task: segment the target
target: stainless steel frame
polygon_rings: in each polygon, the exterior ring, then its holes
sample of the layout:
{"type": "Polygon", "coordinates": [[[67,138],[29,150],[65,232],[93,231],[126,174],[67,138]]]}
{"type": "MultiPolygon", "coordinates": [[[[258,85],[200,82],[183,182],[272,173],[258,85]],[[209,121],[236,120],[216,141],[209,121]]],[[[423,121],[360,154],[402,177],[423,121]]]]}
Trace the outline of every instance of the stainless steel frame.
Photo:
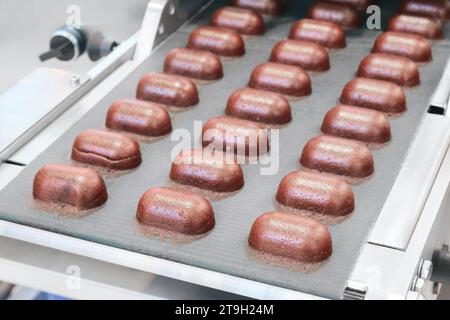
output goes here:
{"type": "MultiPolygon", "coordinates": [[[[450,119],[444,115],[429,114],[425,117],[407,157],[403,168],[372,232],[362,250],[349,282],[346,297],[362,299],[391,299],[434,298],[433,287],[429,281],[425,281],[425,286],[413,287],[413,281],[417,280],[419,264],[424,259],[431,259],[432,251],[450,242],[449,192],[450,176],[450,119]],[[416,195],[411,200],[410,194],[416,195]],[[406,196],[411,201],[405,202],[406,196]]],[[[249,297],[261,299],[322,299],[315,296],[181,264],[52,233],[7,222],[0,221],[0,235],[115,264],[249,297]]],[[[84,99],[85,106],[91,107],[143,61],[157,44],[164,40],[165,33],[175,28],[184,20],[176,13],[181,8],[175,0],[156,0],[150,2],[143,23],[143,29],[137,42],[134,59],[121,67],[84,99]]],[[[447,106],[450,89],[446,86],[450,81],[450,66],[447,66],[443,79],[433,99],[447,106]]],[[[22,156],[33,157],[39,153],[38,147],[31,147],[26,151],[19,152],[18,159],[22,156]]]]}
{"type": "MultiPolygon", "coordinates": [[[[365,289],[364,299],[401,299],[410,298],[415,299],[422,296],[428,299],[436,298],[433,283],[424,278],[424,288],[414,288],[413,283],[419,276],[419,266],[422,260],[431,260],[433,251],[440,248],[444,244],[448,244],[450,240],[449,228],[450,224],[449,210],[450,206],[449,190],[450,172],[450,151],[447,150],[439,169],[432,187],[407,245],[404,250],[400,250],[369,243],[364,246],[349,282],[349,287],[362,285],[365,289]]],[[[449,123],[449,119],[445,118],[445,122],[449,123]]],[[[391,212],[393,216],[397,212],[391,212]]]]}
{"type": "MultiPolygon", "coordinates": [[[[84,75],[78,75],[55,69],[51,72],[46,72],[45,78],[49,78],[48,85],[54,85],[54,82],[61,81],[59,91],[55,91],[52,98],[44,97],[38,98],[43,94],[27,88],[31,77],[38,77],[36,72],[31,74],[20,83],[2,94],[0,98],[0,113],[2,128],[2,132],[8,132],[7,139],[0,141],[0,162],[6,160],[16,151],[50,123],[75,103],[79,99],[83,96],[123,63],[131,58],[136,44],[136,36],[133,36],[114,51],[97,65],[84,75]],[[4,121],[11,113],[10,96],[19,94],[23,99],[23,101],[18,101],[19,105],[16,105],[16,110],[29,115],[30,117],[29,121],[30,125],[26,127],[19,127],[13,122],[4,121]],[[70,82],[75,77],[80,80],[75,84],[70,82]],[[39,113],[33,111],[33,108],[39,108],[39,113]],[[31,98],[35,98],[35,101],[30,101],[31,98]]],[[[41,69],[40,74],[49,69],[41,69]]]]}
{"type": "Polygon", "coordinates": [[[41,67],[61,69],[77,74],[85,74],[97,64],[89,60],[87,53],[74,62],[64,62],[54,59],[41,63],[37,57],[48,48],[51,36],[57,30],[67,24],[80,24],[89,36],[99,31],[109,40],[113,40],[121,43],[135,34],[139,29],[149,0],[119,0],[101,1],[79,0],[6,0],[0,2],[0,37],[2,41],[2,49],[0,53],[0,66],[3,74],[0,80],[0,93],[24,77],[36,68],[41,67]],[[107,14],[104,13],[107,7],[107,14]]]}
{"type": "Polygon", "coordinates": [[[450,143],[450,118],[432,114],[428,114],[425,118],[418,134],[410,150],[407,158],[403,165],[399,175],[374,227],[369,238],[369,243],[403,251],[407,249],[408,245],[433,185],[447,150],[450,143]],[[413,201],[406,195],[414,195],[415,199],[413,201]]]}
{"type": "Polygon", "coordinates": [[[57,14],[52,21],[45,21],[41,15],[34,14],[34,10],[25,10],[34,6],[46,6],[42,1],[31,1],[5,1],[0,4],[1,9],[0,22],[0,35],[3,40],[4,47],[0,55],[2,68],[8,76],[2,79],[3,85],[8,87],[5,91],[0,88],[0,120],[1,126],[0,151],[0,162],[6,160],[17,150],[93,88],[119,66],[133,57],[138,38],[139,22],[145,14],[138,11],[147,0],[133,0],[126,5],[116,0],[108,2],[109,14],[106,18],[97,14],[104,3],[94,3],[83,0],[76,1],[76,6],[73,2],[61,1],[56,5],[52,5],[52,12],[57,14]],[[46,49],[52,33],[65,24],[70,17],[66,11],[73,6],[80,10],[81,27],[86,30],[100,31],[122,43],[111,54],[95,64],[88,60],[86,56],[78,61],[69,63],[54,60],[39,64],[38,54],[46,49]],[[42,86],[45,82],[54,89],[46,91],[46,96],[27,84],[34,81],[42,86]],[[12,115],[19,120],[22,114],[28,114],[27,122],[21,121],[19,125],[12,121],[8,121],[12,115]],[[111,28],[119,18],[125,22],[120,28],[111,28]],[[9,80],[23,78],[15,86],[9,86],[9,80]],[[23,15],[18,19],[14,21],[14,31],[10,19],[19,14],[23,15]],[[11,96],[22,97],[11,104],[11,96]],[[13,57],[21,62],[9,63],[13,57]],[[136,11],[129,10],[133,3],[136,11]],[[33,29],[35,22],[39,27],[33,29]],[[38,67],[41,71],[32,71],[38,67]],[[2,34],[9,29],[10,33],[2,34]],[[43,79],[36,79],[39,75],[43,79]]]}

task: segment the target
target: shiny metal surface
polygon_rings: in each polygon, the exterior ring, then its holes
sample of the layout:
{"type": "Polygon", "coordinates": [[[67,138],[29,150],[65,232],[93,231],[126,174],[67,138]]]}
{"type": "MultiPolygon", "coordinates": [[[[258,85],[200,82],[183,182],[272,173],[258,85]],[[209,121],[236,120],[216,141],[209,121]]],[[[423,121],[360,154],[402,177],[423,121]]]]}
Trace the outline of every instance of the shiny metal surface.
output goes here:
{"type": "MultiPolygon", "coordinates": [[[[28,143],[23,146],[9,158],[10,161],[18,163],[28,164],[39,154],[58,138],[94,106],[98,101],[102,99],[105,94],[110,91],[133,70],[136,66],[135,62],[128,61],[113,71],[113,74],[102,81],[94,89],[90,91],[59,117],[49,124],[45,129],[40,132],[28,143]]],[[[90,73],[91,77],[101,73],[102,68],[93,68],[90,73]]],[[[107,59],[113,58],[110,55],[107,59]]]]}
{"type": "Polygon", "coordinates": [[[137,40],[136,34],[140,27],[148,0],[116,1],[54,1],[50,0],[38,1],[1,1],[0,6],[0,37],[2,41],[2,50],[0,50],[0,66],[3,75],[0,79],[0,161],[4,161],[32,137],[52,121],[95,85],[124,62],[132,57],[137,40]],[[100,30],[106,37],[123,43],[112,53],[94,65],[85,55],[80,60],[69,62],[62,62],[55,59],[43,63],[39,62],[38,55],[48,48],[50,38],[55,31],[65,24],[78,24],[89,34],[100,30]],[[101,14],[106,5],[108,9],[108,15],[101,14]]]}
{"type": "Polygon", "coordinates": [[[198,14],[201,10],[202,7],[213,1],[209,0],[186,1],[182,0],[154,0],[150,2],[150,6],[153,3],[164,2],[164,8],[158,29],[158,32],[155,39],[154,46],[155,47],[158,45],[179,27],[183,24],[191,17],[198,14]]]}
{"type": "Polygon", "coordinates": [[[85,74],[75,74],[58,69],[39,68],[23,79],[16,85],[0,94],[0,161],[6,160],[26,142],[72,105],[89,90],[96,85],[117,68],[132,57],[137,39],[136,34],[124,42],[112,53],[106,57],[85,74]]]}
{"type": "Polygon", "coordinates": [[[199,10],[204,6],[213,1],[211,0],[183,1],[182,0],[153,0],[148,3],[143,20],[139,39],[134,57],[135,60],[142,61],[150,55],[153,49],[166,39],[171,34],[199,10]]]}
{"type": "MultiPolygon", "coordinates": [[[[447,150],[441,166],[436,174],[436,178],[407,245],[403,251],[369,243],[364,246],[349,280],[366,284],[368,288],[366,299],[405,299],[412,287],[413,281],[419,270],[421,259],[431,260],[435,248],[441,248],[443,244],[448,244],[450,225],[450,192],[449,188],[450,178],[450,151],[447,150]]],[[[421,294],[428,299],[435,299],[432,282],[426,281],[421,294]]],[[[397,212],[392,212],[393,217],[397,212]]]]}
{"type": "Polygon", "coordinates": [[[428,114],[425,118],[400,172],[400,173],[382,210],[369,239],[370,243],[400,250],[405,250],[420,216],[442,162],[443,157],[447,151],[450,141],[450,118],[432,114],[428,114]]]}
{"type": "Polygon", "coordinates": [[[162,274],[166,277],[248,297],[259,299],[321,299],[319,297],[304,293],[281,288],[270,285],[190,266],[124,250],[102,245],[87,241],[60,235],[50,232],[3,221],[0,221],[0,234],[5,237],[28,242],[50,248],[59,250],[86,257],[103,261],[133,269],[156,274],[162,274]]]}
{"type": "Polygon", "coordinates": [[[17,143],[18,139],[24,139],[33,127],[38,126],[41,121],[52,113],[58,112],[58,107],[71,95],[91,79],[83,77],[79,84],[74,86],[71,81],[72,74],[66,71],[55,69],[43,68],[39,68],[20,81],[14,86],[0,95],[0,160],[6,160],[8,155],[15,151],[13,147],[13,143],[17,143]]]}
{"type": "Polygon", "coordinates": [[[430,109],[439,113],[447,115],[448,105],[450,101],[450,63],[448,63],[445,69],[444,74],[436,90],[436,91],[431,100],[430,109]]]}
{"type": "Polygon", "coordinates": [[[2,72],[0,79],[0,92],[5,90],[38,67],[57,68],[80,74],[88,72],[95,64],[89,60],[87,54],[76,61],[67,63],[54,59],[41,64],[37,56],[47,49],[49,45],[50,38],[55,31],[67,23],[74,23],[79,18],[82,27],[90,32],[102,31],[106,38],[122,42],[130,37],[139,30],[149,0],[104,0],[100,1],[76,0],[2,0],[0,4],[0,37],[2,41],[0,53],[0,68],[2,72]],[[104,14],[106,6],[109,14],[104,14]]]}
{"type": "MultiPolygon", "coordinates": [[[[242,297],[211,289],[127,268],[38,246],[11,239],[0,237],[0,279],[4,279],[15,284],[62,296],[66,298],[77,299],[175,299],[242,299],[242,297]]],[[[13,293],[13,299],[29,299],[34,297],[24,296],[23,292],[19,295],[13,293]]],[[[0,299],[2,287],[0,283],[0,299]]]]}
{"type": "MultiPolygon", "coordinates": [[[[125,63],[64,114],[53,122],[34,139],[10,158],[15,161],[28,163],[33,159],[62,134],[83,115],[97,103],[140,64],[136,60],[125,63]]],[[[186,268],[182,265],[176,264],[175,268],[171,268],[170,278],[182,280],[200,285],[231,292],[241,292],[240,295],[249,297],[273,299],[319,299],[319,297],[278,288],[221,274],[213,273],[190,267],[186,268]]],[[[2,278],[14,282],[24,279],[22,284],[27,286],[36,287],[60,294],[70,294],[75,298],[85,298],[105,292],[105,280],[99,275],[95,275],[96,282],[85,291],[77,292],[71,292],[63,287],[65,281],[60,281],[61,274],[55,274],[60,283],[50,281],[54,274],[47,272],[48,266],[36,269],[27,262],[19,265],[23,268],[12,267],[6,270],[2,278]],[[33,274],[46,275],[38,278],[25,276],[29,265],[33,274]],[[101,290],[91,291],[95,288],[101,290]]],[[[51,233],[31,228],[21,229],[21,225],[0,222],[0,233],[9,238],[20,239],[30,243],[38,244],[55,249],[59,252],[72,252],[71,259],[76,261],[85,259],[81,256],[89,257],[93,248],[87,247],[81,243],[68,243],[51,233]],[[59,244],[64,244],[62,248],[59,244]]],[[[99,269],[98,274],[107,274],[109,264],[138,264],[136,269],[146,272],[160,273],[165,272],[168,266],[166,261],[142,255],[122,255],[123,250],[108,253],[108,247],[104,247],[107,251],[100,248],[102,262],[96,259],[95,267],[99,269]]],[[[21,171],[21,167],[4,164],[0,166],[0,184],[5,185],[21,171]]],[[[6,257],[0,266],[0,271],[5,270],[1,266],[11,266],[5,262],[14,263],[10,257],[6,257]]],[[[200,290],[198,286],[182,286],[189,292],[200,290]]],[[[136,275],[128,273],[127,281],[134,281],[136,275]]],[[[164,293],[152,291],[157,298],[165,297],[164,293]]],[[[125,292],[121,291],[131,297],[137,297],[132,291],[125,292]]],[[[49,261],[63,258],[55,258],[48,256],[49,261]]]]}
{"type": "MultiPolygon", "coordinates": [[[[449,235],[444,231],[450,229],[448,186],[450,179],[450,155],[448,154],[442,163],[441,159],[445,153],[445,145],[442,143],[435,161],[425,160],[431,166],[433,173],[425,172],[423,176],[415,176],[426,181],[425,185],[419,186],[421,195],[412,207],[404,207],[402,203],[396,204],[408,212],[412,208],[413,215],[406,215],[407,227],[399,237],[389,236],[389,218],[395,217],[398,211],[383,210],[382,214],[386,215],[385,223],[379,226],[379,234],[385,243],[398,243],[403,244],[404,248],[400,250],[389,248],[384,245],[365,244],[351,279],[357,282],[359,287],[367,288],[367,299],[379,298],[384,299],[403,299],[410,288],[421,258],[431,258],[431,253],[434,248],[449,240],[449,235]],[[383,234],[384,226],[387,232],[383,234]]],[[[72,109],[56,122],[12,158],[29,161],[74,122],[84,112],[106,93],[113,89],[114,84],[137,66],[130,62],[117,72],[72,109]]],[[[220,274],[203,273],[199,270],[188,270],[182,268],[174,270],[173,277],[230,291],[236,291],[249,296],[271,298],[316,298],[311,296],[296,293],[280,292],[279,288],[263,286],[239,279],[232,279],[220,274]]],[[[79,256],[89,255],[87,244],[68,241],[60,245],[61,238],[53,238],[51,234],[30,228],[24,229],[17,225],[0,222],[0,233],[66,251],[74,252],[73,259],[84,259],[79,256]]],[[[167,267],[162,261],[146,261],[135,255],[131,256],[126,252],[111,252],[107,250],[101,260],[114,263],[140,265],[148,272],[149,265],[156,264],[151,269],[157,272],[167,267]]],[[[431,151],[435,150],[434,142],[439,141],[435,135],[432,139],[419,135],[415,145],[410,151],[407,162],[416,159],[418,172],[428,167],[421,164],[423,157],[427,158],[431,151]]],[[[428,129],[448,131],[447,121],[439,119],[428,124],[428,129]]],[[[411,193],[400,189],[401,193],[395,193],[395,186],[392,193],[400,201],[411,193]]],[[[0,168],[0,186],[3,178],[12,172],[3,165],[0,168]]],[[[412,176],[405,174],[403,184],[408,189],[412,176]]],[[[77,297],[87,296],[88,291],[77,292],[77,297]]],[[[134,279],[134,275],[127,274],[128,279],[134,279]]],[[[391,209],[397,206],[393,203],[391,209]]],[[[104,262],[97,262],[100,266],[104,262]]],[[[101,275],[94,276],[101,279],[101,275]]],[[[127,294],[131,292],[121,292],[127,294]]]]}

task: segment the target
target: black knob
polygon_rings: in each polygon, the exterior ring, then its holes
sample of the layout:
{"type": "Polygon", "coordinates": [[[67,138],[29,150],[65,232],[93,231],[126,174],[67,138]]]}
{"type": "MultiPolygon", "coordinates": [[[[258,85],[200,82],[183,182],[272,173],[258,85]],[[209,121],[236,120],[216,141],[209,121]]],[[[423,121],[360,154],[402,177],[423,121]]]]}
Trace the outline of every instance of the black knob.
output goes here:
{"type": "Polygon", "coordinates": [[[67,26],[56,31],[53,35],[50,41],[50,49],[39,56],[40,60],[44,61],[48,60],[52,58],[56,58],[62,61],[69,61],[77,59],[80,56],[86,51],[87,43],[87,37],[84,31],[78,28],[67,26]]]}

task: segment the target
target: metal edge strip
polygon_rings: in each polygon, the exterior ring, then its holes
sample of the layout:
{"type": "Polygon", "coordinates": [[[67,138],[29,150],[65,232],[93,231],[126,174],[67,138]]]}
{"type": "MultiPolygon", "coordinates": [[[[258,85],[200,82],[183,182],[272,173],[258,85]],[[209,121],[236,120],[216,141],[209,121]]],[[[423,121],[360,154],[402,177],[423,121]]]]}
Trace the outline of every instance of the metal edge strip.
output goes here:
{"type": "Polygon", "coordinates": [[[413,279],[417,274],[421,258],[430,260],[435,249],[441,247],[443,243],[448,243],[448,228],[450,221],[448,214],[449,203],[450,159],[450,150],[448,150],[440,168],[435,181],[406,250],[402,251],[371,244],[366,244],[363,248],[348,283],[349,287],[353,288],[355,282],[364,284],[366,291],[365,299],[405,299],[409,290],[411,290],[413,279]]]}
{"type": "Polygon", "coordinates": [[[199,285],[256,299],[266,299],[271,300],[275,299],[292,300],[322,300],[323,298],[309,294],[295,291],[234,276],[187,265],[129,251],[74,238],[5,221],[0,221],[0,235],[11,238],[87,257],[98,260],[131,268],[199,285]]]}
{"type": "Polygon", "coordinates": [[[135,49],[137,41],[137,34],[136,34],[116,48],[113,52],[88,72],[85,76],[81,76],[81,82],[78,88],[74,92],[69,95],[58,105],[47,114],[32,127],[3,150],[0,150],[0,162],[7,160],[18,150],[29,141],[38,133],[50,124],[54,120],[71,107],[77,101],[81,98],[126,61],[131,59],[135,49]]]}
{"type": "Polygon", "coordinates": [[[179,0],[151,0],[148,5],[142,24],[140,36],[137,45],[134,57],[135,61],[144,61],[152,52],[152,51],[166,39],[182,25],[188,22],[190,18],[199,14],[210,4],[214,1],[210,0],[199,0],[194,4],[195,0],[191,3],[183,2],[179,0]],[[194,10],[200,7],[200,10],[194,15],[194,10]]]}
{"type": "Polygon", "coordinates": [[[372,244],[383,246],[403,251],[405,251],[407,247],[425,204],[434,182],[437,174],[450,143],[450,118],[432,114],[427,114],[422,123],[419,131],[409,151],[406,159],[384,206],[370,235],[368,242],[372,244]],[[404,195],[415,195],[413,201],[404,195]]]}
{"type": "MultiPolygon", "coordinates": [[[[125,299],[142,300],[163,300],[163,298],[150,294],[142,293],[112,285],[98,282],[80,277],[80,283],[77,289],[71,289],[68,285],[68,275],[66,274],[20,263],[13,261],[0,258],[0,278],[16,285],[42,290],[41,283],[47,283],[44,291],[68,298],[75,299],[127,300],[125,299]],[[35,276],[39,273],[39,277],[35,276]]],[[[2,297],[0,284],[0,301],[2,297]]]]}
{"type": "Polygon", "coordinates": [[[434,94],[433,94],[428,112],[441,115],[446,115],[449,101],[450,93],[450,60],[449,60],[444,70],[444,73],[442,77],[434,94]]]}

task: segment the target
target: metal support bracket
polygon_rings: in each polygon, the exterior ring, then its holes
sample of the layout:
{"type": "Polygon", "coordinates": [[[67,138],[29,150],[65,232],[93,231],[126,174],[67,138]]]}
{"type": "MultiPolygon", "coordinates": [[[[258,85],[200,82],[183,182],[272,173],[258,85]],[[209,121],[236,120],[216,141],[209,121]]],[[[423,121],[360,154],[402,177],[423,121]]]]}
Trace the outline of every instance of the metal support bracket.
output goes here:
{"type": "Polygon", "coordinates": [[[189,1],[175,0],[154,0],[149,2],[144,19],[142,24],[141,31],[134,58],[137,61],[141,61],[147,58],[153,50],[156,47],[162,42],[172,33],[184,23],[195,13],[206,4],[212,1],[206,0],[189,1]]]}

